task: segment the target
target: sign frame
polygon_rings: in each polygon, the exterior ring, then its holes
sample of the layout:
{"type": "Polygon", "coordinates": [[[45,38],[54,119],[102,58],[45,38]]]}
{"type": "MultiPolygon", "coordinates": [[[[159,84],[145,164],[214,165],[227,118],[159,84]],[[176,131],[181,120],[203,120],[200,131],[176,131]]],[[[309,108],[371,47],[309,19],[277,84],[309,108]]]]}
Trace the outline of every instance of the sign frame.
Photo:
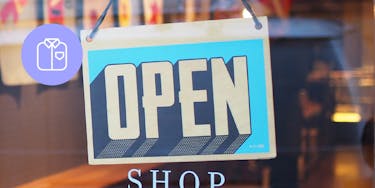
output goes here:
{"type": "MultiPolygon", "coordinates": [[[[85,98],[86,119],[88,158],[89,164],[118,164],[127,163],[131,164],[138,163],[155,163],[178,162],[216,161],[227,160],[244,160],[267,159],[276,157],[276,148],[274,119],[273,100],[269,41],[268,36],[268,25],[266,17],[260,17],[263,28],[259,30],[255,29],[253,19],[231,19],[215,21],[205,21],[197,22],[139,26],[124,28],[118,28],[104,29],[100,30],[92,42],[88,42],[84,39],[89,34],[90,30],[83,30],[81,33],[81,39],[84,51],[83,66],[84,94],[85,98]],[[90,86],[93,79],[90,66],[96,66],[98,62],[90,62],[95,56],[89,57],[89,53],[117,49],[147,48],[151,47],[206,43],[241,41],[250,41],[252,40],[260,40],[263,47],[264,67],[264,72],[262,73],[265,85],[265,95],[262,99],[266,105],[263,110],[266,114],[266,120],[267,127],[265,132],[266,136],[266,146],[259,144],[251,145],[256,152],[257,147],[268,147],[258,152],[247,154],[230,154],[194,155],[172,156],[134,157],[126,157],[96,158],[94,154],[93,132],[92,123],[93,125],[90,86]]],[[[112,58],[107,57],[109,62],[112,58]]],[[[105,70],[102,66],[100,70],[105,70]]],[[[261,127],[263,125],[256,125],[261,127]]]]}

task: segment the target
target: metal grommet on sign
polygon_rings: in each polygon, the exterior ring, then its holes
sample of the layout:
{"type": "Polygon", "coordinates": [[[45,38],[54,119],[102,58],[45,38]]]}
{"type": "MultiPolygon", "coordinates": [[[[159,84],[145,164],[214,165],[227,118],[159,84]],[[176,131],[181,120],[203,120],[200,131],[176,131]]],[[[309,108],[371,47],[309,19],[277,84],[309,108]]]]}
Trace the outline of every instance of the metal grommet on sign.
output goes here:
{"type": "Polygon", "coordinates": [[[107,13],[113,2],[113,0],[110,0],[105,9],[101,15],[98,19],[94,27],[90,33],[86,38],[87,43],[88,42],[92,42],[95,36],[98,31],[100,26],[104,20],[107,14],[107,13]]]}
{"type": "Polygon", "coordinates": [[[262,29],[263,26],[256,15],[250,4],[247,0],[242,0],[242,2],[245,7],[251,15],[255,24],[255,28],[258,30],[262,29]]]}
{"type": "Polygon", "coordinates": [[[91,42],[93,41],[93,38],[90,37],[90,35],[86,37],[86,41],[90,43],[91,42]]]}

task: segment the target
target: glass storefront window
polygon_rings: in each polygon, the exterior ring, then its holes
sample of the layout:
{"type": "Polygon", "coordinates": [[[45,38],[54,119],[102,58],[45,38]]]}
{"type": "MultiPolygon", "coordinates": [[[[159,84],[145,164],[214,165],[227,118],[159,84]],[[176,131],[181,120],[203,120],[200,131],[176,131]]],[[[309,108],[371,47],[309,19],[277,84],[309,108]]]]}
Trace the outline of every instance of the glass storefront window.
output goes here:
{"type": "MultiPolygon", "coordinates": [[[[302,0],[249,0],[257,16],[268,16],[270,32],[270,43],[277,152],[277,158],[268,160],[183,163],[132,164],[89,166],[87,160],[85,117],[82,77],[81,72],[65,85],[50,87],[38,84],[26,74],[22,66],[21,59],[21,50],[23,41],[29,32],[38,25],[49,23],[64,24],[79,35],[80,29],[91,29],[109,1],[97,0],[0,0],[0,187],[106,187],[111,188],[128,186],[138,187],[126,177],[131,169],[142,169],[141,181],[144,187],[152,187],[153,179],[152,169],[160,170],[158,178],[163,179],[163,170],[171,170],[169,187],[178,187],[181,176],[185,171],[194,171],[199,178],[201,187],[209,187],[211,182],[208,172],[221,172],[226,180],[223,187],[364,187],[374,187],[374,122],[374,25],[374,2],[370,0],[318,0],[314,1],[302,0]]],[[[250,17],[240,0],[115,0],[100,28],[129,27],[136,25],[172,23],[250,17]]],[[[185,182],[186,187],[194,187],[195,179],[190,173],[185,182]]]]}

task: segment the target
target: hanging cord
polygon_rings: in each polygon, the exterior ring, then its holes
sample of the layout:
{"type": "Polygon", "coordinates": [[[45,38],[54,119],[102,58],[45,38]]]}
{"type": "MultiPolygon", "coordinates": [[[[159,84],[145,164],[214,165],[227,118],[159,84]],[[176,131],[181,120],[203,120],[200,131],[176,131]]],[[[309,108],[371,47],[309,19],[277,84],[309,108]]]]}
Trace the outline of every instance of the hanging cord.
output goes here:
{"type": "Polygon", "coordinates": [[[244,5],[247,10],[251,15],[255,24],[255,28],[258,30],[262,29],[263,26],[256,15],[250,4],[247,0],[242,0],[243,5],[244,5]]]}
{"type": "Polygon", "coordinates": [[[113,2],[113,0],[110,0],[105,9],[101,15],[98,19],[94,27],[90,33],[86,38],[86,41],[91,42],[95,36],[98,31],[100,26],[104,20],[107,14],[107,13],[113,2]]]}

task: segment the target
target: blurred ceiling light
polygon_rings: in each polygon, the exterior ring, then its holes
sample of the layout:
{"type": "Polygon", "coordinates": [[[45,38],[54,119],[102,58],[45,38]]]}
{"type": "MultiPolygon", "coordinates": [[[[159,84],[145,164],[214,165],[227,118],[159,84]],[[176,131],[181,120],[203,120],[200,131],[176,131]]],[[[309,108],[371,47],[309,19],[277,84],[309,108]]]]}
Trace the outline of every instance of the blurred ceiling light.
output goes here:
{"type": "Polygon", "coordinates": [[[360,85],[358,86],[365,87],[370,87],[375,85],[375,82],[373,78],[364,78],[360,79],[358,83],[360,85]]]}
{"type": "Polygon", "coordinates": [[[242,14],[243,18],[252,18],[251,14],[246,10],[248,9],[243,9],[242,14]]]}
{"type": "Polygon", "coordinates": [[[338,104],[336,107],[335,112],[332,116],[331,119],[333,122],[342,123],[357,123],[361,121],[362,119],[360,112],[360,107],[359,105],[351,104],[338,104]]]}
{"type": "Polygon", "coordinates": [[[335,112],[332,116],[332,120],[333,122],[342,123],[357,123],[361,121],[361,115],[359,113],[353,112],[335,112]]]}

